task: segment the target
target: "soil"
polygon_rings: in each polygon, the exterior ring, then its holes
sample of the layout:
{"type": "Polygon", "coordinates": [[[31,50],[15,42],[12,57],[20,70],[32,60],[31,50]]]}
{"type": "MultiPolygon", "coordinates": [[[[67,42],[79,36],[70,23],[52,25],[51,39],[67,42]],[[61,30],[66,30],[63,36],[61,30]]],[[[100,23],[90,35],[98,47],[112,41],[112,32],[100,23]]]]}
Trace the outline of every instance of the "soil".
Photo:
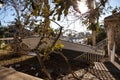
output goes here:
{"type": "MultiPolygon", "coordinates": [[[[23,61],[17,62],[13,64],[5,65],[3,66],[15,69],[17,71],[18,71],[29,74],[30,75],[38,77],[45,79],[47,77],[42,72],[40,68],[40,65],[37,59],[37,57],[34,57],[23,61]]],[[[45,64],[47,69],[51,74],[51,76],[55,79],[62,76],[69,74],[68,69],[68,67],[65,62],[63,58],[57,55],[50,55],[52,56],[48,59],[50,60],[45,61],[45,64]]],[[[85,63],[71,60],[69,60],[71,66],[73,71],[77,71],[76,70],[85,68],[89,67],[89,65],[85,63]]]]}
{"type": "MultiPolygon", "coordinates": [[[[40,65],[38,61],[37,57],[33,56],[23,55],[19,57],[20,56],[16,56],[11,54],[7,55],[9,54],[2,56],[0,54],[0,65],[10,68],[15,69],[17,71],[18,71],[34,76],[45,79],[47,78],[42,72],[40,68],[40,65]]],[[[44,62],[48,71],[49,71],[49,74],[50,72],[53,79],[54,77],[54,80],[56,80],[56,79],[67,75],[68,73],[69,75],[68,68],[68,67],[65,62],[63,58],[60,56],[56,54],[52,54],[49,59],[44,62]]],[[[90,68],[90,67],[91,66],[86,63],[78,61],[75,61],[70,59],[69,62],[71,66],[73,71],[78,71],[78,73],[80,69],[83,74],[84,72],[84,70],[90,68]]],[[[110,74],[111,72],[112,74],[115,78],[117,80],[119,80],[120,78],[118,74],[120,74],[120,71],[113,66],[115,65],[113,65],[109,62],[106,60],[105,59],[106,63],[105,61],[104,63],[109,70],[110,74]]],[[[96,79],[93,80],[98,80],[96,76],[96,79]]],[[[63,79],[66,80],[70,80],[68,79],[63,79]]],[[[88,75],[90,75],[89,73],[88,75]]],[[[73,80],[72,78],[71,80],[73,80]]],[[[87,80],[89,80],[88,78],[87,80]]],[[[94,77],[95,79],[95,76],[94,77]]]]}

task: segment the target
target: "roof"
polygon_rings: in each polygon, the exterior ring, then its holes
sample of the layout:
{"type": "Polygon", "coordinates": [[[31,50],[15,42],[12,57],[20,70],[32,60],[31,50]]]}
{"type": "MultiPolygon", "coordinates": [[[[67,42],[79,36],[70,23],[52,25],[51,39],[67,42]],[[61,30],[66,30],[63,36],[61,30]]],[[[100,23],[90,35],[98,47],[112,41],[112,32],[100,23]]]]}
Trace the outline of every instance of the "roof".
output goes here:
{"type": "MultiPolygon", "coordinates": [[[[64,48],[63,49],[75,51],[79,52],[83,52],[96,54],[103,55],[102,53],[104,52],[101,50],[95,49],[94,47],[86,45],[73,43],[62,40],[61,39],[61,43],[64,44],[64,48]]],[[[31,49],[34,49],[38,43],[40,38],[38,37],[33,37],[35,38],[30,38],[22,39],[22,42],[26,45],[31,49]]],[[[44,46],[50,45],[49,44],[53,41],[47,41],[50,43],[43,45],[41,45],[41,48],[44,46]]]]}
{"type": "Polygon", "coordinates": [[[120,23],[120,12],[116,13],[115,13],[109,16],[104,18],[104,23],[105,27],[109,27],[109,25],[112,25],[120,23]]]}
{"type": "Polygon", "coordinates": [[[105,17],[104,21],[113,21],[120,20],[120,12],[116,13],[115,13],[107,17],[105,17]]]}

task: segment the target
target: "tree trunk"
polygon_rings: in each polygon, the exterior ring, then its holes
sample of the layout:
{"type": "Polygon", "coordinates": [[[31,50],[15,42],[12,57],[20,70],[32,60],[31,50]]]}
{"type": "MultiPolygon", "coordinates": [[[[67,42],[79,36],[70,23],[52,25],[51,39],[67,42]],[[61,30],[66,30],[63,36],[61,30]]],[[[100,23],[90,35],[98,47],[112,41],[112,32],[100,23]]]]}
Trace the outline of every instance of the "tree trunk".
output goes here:
{"type": "Polygon", "coordinates": [[[41,70],[49,79],[50,80],[52,80],[52,78],[50,74],[47,70],[45,66],[43,60],[42,62],[42,58],[39,53],[39,52],[36,51],[36,53],[38,60],[40,64],[41,70]]]}
{"type": "Polygon", "coordinates": [[[96,46],[96,31],[92,31],[92,45],[95,46],[96,46]]]}
{"type": "Polygon", "coordinates": [[[20,43],[19,38],[15,33],[14,38],[13,48],[14,50],[14,56],[20,56],[20,52],[21,54],[20,49],[20,43]]]}
{"type": "Polygon", "coordinates": [[[54,52],[60,55],[65,61],[68,67],[68,70],[76,80],[80,80],[82,79],[78,77],[77,74],[72,71],[71,65],[70,65],[67,57],[65,56],[60,52],[54,52]]]}
{"type": "MultiPolygon", "coordinates": [[[[90,6],[88,6],[91,11],[92,12],[89,14],[93,15],[94,13],[92,11],[94,10],[95,6],[95,0],[90,0],[89,4],[88,5],[90,6]]],[[[96,31],[94,30],[92,30],[92,45],[95,46],[96,46],[96,31]]],[[[94,16],[92,17],[91,18],[90,23],[91,23],[95,24],[95,20],[94,16]]],[[[95,27],[96,27],[96,26],[95,25],[95,27]]]]}

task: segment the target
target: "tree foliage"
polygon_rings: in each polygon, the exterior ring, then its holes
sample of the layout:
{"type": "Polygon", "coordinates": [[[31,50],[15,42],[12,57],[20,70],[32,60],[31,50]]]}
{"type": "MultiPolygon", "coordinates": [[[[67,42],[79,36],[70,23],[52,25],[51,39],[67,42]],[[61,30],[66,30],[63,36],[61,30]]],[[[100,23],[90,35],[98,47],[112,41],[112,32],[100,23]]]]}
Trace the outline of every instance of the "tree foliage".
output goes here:
{"type": "MultiPolygon", "coordinates": [[[[4,8],[8,8],[8,7],[12,8],[15,12],[13,15],[16,17],[12,23],[18,31],[19,33],[14,36],[16,42],[14,43],[19,43],[19,44],[16,44],[17,50],[15,51],[18,51],[20,46],[19,36],[22,39],[26,37],[28,33],[26,33],[26,29],[30,29],[28,30],[33,31],[33,29],[35,33],[39,34],[40,38],[38,43],[36,47],[31,51],[33,51],[35,52],[41,65],[42,71],[46,74],[49,79],[52,79],[49,73],[48,73],[44,64],[44,60],[46,60],[49,55],[54,52],[61,50],[64,46],[61,44],[57,44],[57,43],[62,32],[62,28],[65,26],[62,26],[55,21],[57,20],[61,20],[62,16],[67,16],[69,13],[69,8],[72,7],[76,12],[80,13],[80,10],[78,8],[77,1],[80,1],[78,0],[1,0],[6,6],[2,7],[4,8]],[[53,22],[57,24],[60,27],[58,32],[57,32],[56,36],[53,35],[54,31],[50,26],[51,22],[53,22]],[[43,44],[47,45],[44,49],[39,47],[43,45],[43,44]],[[44,57],[44,58],[40,55],[41,53],[44,57]],[[50,43],[49,45],[49,41],[53,41],[50,43]],[[53,39],[54,37],[54,41],[53,39]]],[[[86,18],[87,22],[90,22],[91,20],[91,18],[98,18],[98,17],[100,14],[101,6],[104,7],[107,0],[99,0],[98,5],[94,10],[87,12],[88,13],[86,18]],[[93,16],[94,15],[96,16],[93,16]]],[[[68,61],[65,56],[62,55],[64,54],[59,53],[66,61],[69,66],[68,61]]],[[[88,6],[89,8],[90,1],[92,0],[87,0],[88,6]]],[[[70,70],[71,70],[70,66],[69,69],[70,70]]],[[[94,28],[95,26],[95,25],[93,26],[94,28]]],[[[92,23],[90,24],[92,25],[92,23]]]]}
{"type": "MultiPolygon", "coordinates": [[[[107,34],[105,29],[103,25],[102,24],[99,28],[99,29],[96,34],[97,34],[96,37],[96,42],[98,43],[103,40],[107,37],[107,34]]],[[[87,41],[87,45],[88,44],[92,45],[92,41],[91,37],[88,37],[87,41]]]]}
{"type": "Polygon", "coordinates": [[[97,43],[103,40],[107,37],[107,34],[105,29],[104,26],[102,27],[100,27],[98,32],[97,35],[97,43]]]}

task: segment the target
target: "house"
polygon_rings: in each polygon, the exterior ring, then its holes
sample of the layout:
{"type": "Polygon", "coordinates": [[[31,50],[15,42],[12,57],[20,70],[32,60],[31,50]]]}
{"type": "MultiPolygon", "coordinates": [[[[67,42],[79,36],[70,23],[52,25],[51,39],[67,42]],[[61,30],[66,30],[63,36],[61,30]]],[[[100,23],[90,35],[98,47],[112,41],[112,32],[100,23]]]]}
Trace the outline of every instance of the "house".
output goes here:
{"type": "Polygon", "coordinates": [[[117,62],[114,60],[118,59],[116,60],[120,62],[120,12],[116,13],[118,12],[114,12],[111,16],[106,17],[104,20],[104,24],[107,31],[107,35],[108,45],[108,52],[109,60],[114,63],[115,62],[117,62]]]}

